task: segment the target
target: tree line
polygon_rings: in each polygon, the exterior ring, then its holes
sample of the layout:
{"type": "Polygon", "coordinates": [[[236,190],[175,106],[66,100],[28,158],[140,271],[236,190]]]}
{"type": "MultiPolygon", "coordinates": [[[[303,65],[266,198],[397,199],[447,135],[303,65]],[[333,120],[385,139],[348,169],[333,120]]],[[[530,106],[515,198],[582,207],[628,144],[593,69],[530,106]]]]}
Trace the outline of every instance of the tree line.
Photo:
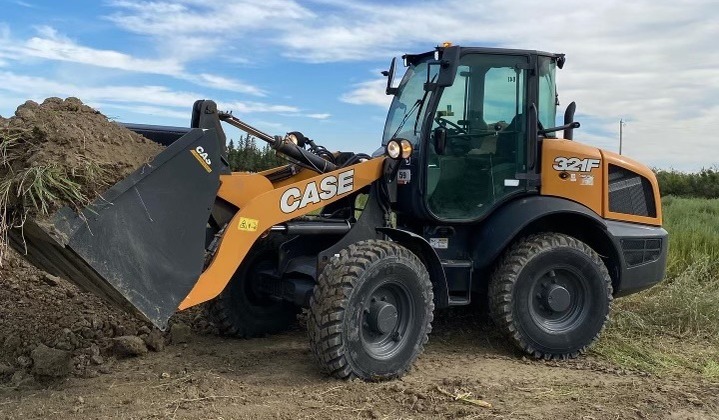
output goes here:
{"type": "Polygon", "coordinates": [[[274,150],[266,144],[262,147],[258,147],[256,139],[252,136],[248,134],[239,138],[237,142],[230,140],[227,150],[228,154],[228,159],[231,170],[236,171],[240,171],[259,172],[268,169],[286,164],[287,161],[277,156],[274,150]]]}
{"type": "Polygon", "coordinates": [[[697,198],[705,198],[714,199],[719,198],[719,168],[704,169],[695,173],[689,173],[673,170],[655,170],[660,190],[662,196],[670,195],[675,196],[697,198]]]}
{"type": "MultiPolygon", "coordinates": [[[[682,197],[709,198],[719,198],[719,167],[704,169],[696,173],[688,173],[675,170],[654,170],[658,180],[662,196],[670,195],[682,197]]],[[[228,145],[228,158],[230,166],[233,171],[243,171],[258,172],[286,164],[287,161],[281,158],[266,144],[262,147],[258,147],[256,139],[248,134],[241,137],[236,141],[231,139],[228,145]]]]}

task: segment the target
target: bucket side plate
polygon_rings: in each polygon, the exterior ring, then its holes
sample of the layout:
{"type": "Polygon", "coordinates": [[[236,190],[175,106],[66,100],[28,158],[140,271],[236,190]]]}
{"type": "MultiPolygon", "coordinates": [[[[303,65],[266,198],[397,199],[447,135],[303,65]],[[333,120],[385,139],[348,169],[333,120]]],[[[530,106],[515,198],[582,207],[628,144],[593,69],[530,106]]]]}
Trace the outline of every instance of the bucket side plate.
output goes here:
{"type": "Polygon", "coordinates": [[[79,215],[69,208],[63,208],[52,217],[52,225],[29,220],[22,231],[11,231],[11,245],[37,267],[69,280],[84,289],[100,296],[121,309],[141,314],[158,327],[165,328],[168,320],[195,284],[203,269],[207,223],[219,187],[220,163],[219,143],[214,130],[193,129],[172,144],[150,162],[113,186],[79,215]]]}

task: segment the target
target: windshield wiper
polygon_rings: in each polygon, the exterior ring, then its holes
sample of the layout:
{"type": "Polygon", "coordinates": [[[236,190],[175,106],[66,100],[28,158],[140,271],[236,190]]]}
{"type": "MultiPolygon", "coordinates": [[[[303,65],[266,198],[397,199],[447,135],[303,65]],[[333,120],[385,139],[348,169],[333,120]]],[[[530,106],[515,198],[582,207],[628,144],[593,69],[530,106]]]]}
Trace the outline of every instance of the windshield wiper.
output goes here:
{"type": "Polygon", "coordinates": [[[421,106],[422,100],[423,99],[418,99],[412,107],[407,111],[394,134],[392,135],[390,139],[395,138],[396,138],[397,135],[401,130],[409,117],[414,111],[416,109],[420,106],[421,106]]]}
{"type": "MultiPolygon", "coordinates": [[[[430,91],[429,90],[425,90],[425,91],[422,98],[421,98],[419,107],[415,121],[413,129],[413,134],[416,135],[417,133],[417,126],[421,116],[423,107],[424,104],[430,91]]],[[[434,83],[435,80],[437,76],[436,74],[432,79],[430,83],[434,83]]]]}
{"type": "MultiPolygon", "coordinates": [[[[429,91],[425,91],[422,97],[415,102],[411,108],[407,111],[394,134],[390,137],[394,139],[404,126],[407,120],[412,114],[415,110],[419,110],[418,111],[413,130],[413,132],[416,136],[418,122],[421,115],[421,111],[429,93],[429,91]]],[[[432,83],[436,79],[437,75],[435,75],[431,81],[432,83]]]]}

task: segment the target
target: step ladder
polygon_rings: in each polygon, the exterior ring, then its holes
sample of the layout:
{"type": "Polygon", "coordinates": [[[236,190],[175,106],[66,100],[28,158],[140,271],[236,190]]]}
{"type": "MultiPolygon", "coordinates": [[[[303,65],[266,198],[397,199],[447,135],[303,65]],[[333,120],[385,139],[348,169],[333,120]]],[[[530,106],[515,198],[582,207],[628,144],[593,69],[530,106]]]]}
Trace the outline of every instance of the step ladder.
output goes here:
{"type": "Polygon", "coordinates": [[[471,303],[473,263],[471,260],[442,260],[441,262],[447,279],[449,300],[449,306],[458,306],[467,305],[471,303]]]}

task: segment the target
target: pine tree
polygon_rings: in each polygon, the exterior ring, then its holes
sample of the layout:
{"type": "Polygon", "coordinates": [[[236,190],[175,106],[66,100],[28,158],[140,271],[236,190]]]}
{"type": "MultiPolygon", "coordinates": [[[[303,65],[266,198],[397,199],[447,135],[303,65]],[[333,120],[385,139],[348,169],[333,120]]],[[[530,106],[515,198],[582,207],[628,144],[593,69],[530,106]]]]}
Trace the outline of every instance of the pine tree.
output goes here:
{"type": "Polygon", "coordinates": [[[266,145],[261,148],[258,147],[256,139],[250,135],[247,134],[238,138],[236,146],[234,140],[230,140],[227,150],[228,154],[228,160],[231,170],[236,171],[242,171],[257,172],[283,165],[287,162],[278,157],[273,149],[266,145]]]}

